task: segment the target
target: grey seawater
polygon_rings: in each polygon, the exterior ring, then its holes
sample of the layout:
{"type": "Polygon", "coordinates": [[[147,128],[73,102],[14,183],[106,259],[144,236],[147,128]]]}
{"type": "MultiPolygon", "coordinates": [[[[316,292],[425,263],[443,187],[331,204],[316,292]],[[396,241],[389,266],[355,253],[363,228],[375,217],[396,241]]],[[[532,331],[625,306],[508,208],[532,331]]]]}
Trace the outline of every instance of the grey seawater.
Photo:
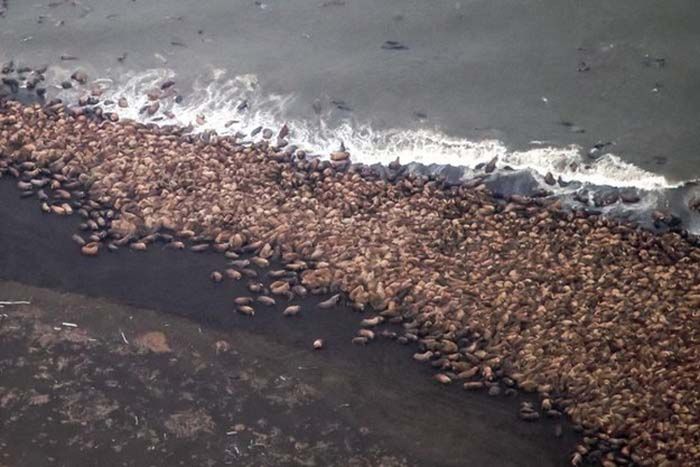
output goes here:
{"type": "Polygon", "coordinates": [[[700,178],[700,135],[693,121],[700,113],[700,13],[693,0],[589,0],[507,0],[497,1],[359,0],[209,1],[165,0],[60,0],[26,1],[10,0],[0,23],[0,59],[30,64],[46,63],[66,73],[80,66],[89,70],[91,77],[109,78],[116,84],[147,70],[167,70],[183,90],[224,69],[228,76],[253,76],[265,95],[294,97],[266,100],[266,105],[280,104],[283,120],[318,123],[305,128],[307,133],[343,126],[359,139],[364,137],[358,127],[394,132],[366,140],[404,149],[373,160],[382,163],[399,154],[404,162],[475,165],[494,156],[493,148],[464,149],[464,142],[497,141],[496,151],[531,151],[507,161],[517,168],[537,167],[542,176],[551,167],[566,177],[570,172],[557,166],[573,160],[566,148],[575,143],[582,158],[595,143],[611,143],[604,148],[620,158],[594,167],[574,180],[585,183],[667,189],[663,195],[646,199],[644,208],[664,208],[678,202],[680,213],[690,225],[698,221],[683,206],[695,189],[667,190],[677,184],[700,178]],[[442,153],[459,146],[456,157],[430,158],[438,145],[442,153]],[[560,148],[564,154],[532,150],[542,146],[560,148]],[[442,140],[434,145],[434,132],[426,136],[420,131],[437,132],[442,140]]]}

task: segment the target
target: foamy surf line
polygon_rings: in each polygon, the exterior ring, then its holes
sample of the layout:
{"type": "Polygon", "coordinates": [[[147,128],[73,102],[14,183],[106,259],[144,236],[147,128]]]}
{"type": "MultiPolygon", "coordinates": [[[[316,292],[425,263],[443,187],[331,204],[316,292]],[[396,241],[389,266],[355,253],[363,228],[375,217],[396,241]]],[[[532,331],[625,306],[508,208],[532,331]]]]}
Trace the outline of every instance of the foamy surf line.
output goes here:
{"type": "MultiPolygon", "coordinates": [[[[180,103],[171,98],[159,100],[159,110],[152,115],[143,110],[154,102],[147,95],[167,81],[176,80],[175,72],[167,69],[152,69],[142,72],[125,74],[116,82],[110,79],[96,80],[95,85],[103,89],[102,100],[115,102],[107,108],[124,118],[146,123],[191,125],[193,132],[214,131],[221,135],[238,133],[245,139],[261,128],[270,128],[276,133],[285,123],[290,130],[289,140],[296,146],[309,152],[325,156],[338,149],[341,140],[356,162],[387,165],[398,158],[402,163],[460,167],[466,176],[471,176],[484,165],[496,159],[496,169],[528,170],[540,183],[548,173],[567,182],[579,182],[574,188],[546,186],[558,193],[569,193],[584,186],[605,186],[653,191],[682,187],[686,182],[670,183],[664,176],[646,171],[609,152],[595,159],[585,156],[578,146],[556,147],[534,143],[532,148],[513,152],[500,140],[472,141],[448,135],[436,129],[407,130],[403,129],[376,130],[371,125],[347,119],[330,124],[329,111],[318,110],[316,119],[302,120],[292,118],[286,111],[296,96],[264,93],[255,75],[247,74],[231,77],[223,70],[214,70],[198,78],[180,103]],[[128,108],[116,104],[121,99],[126,99],[128,108]]],[[[62,90],[58,96],[70,101],[75,99],[75,90],[62,90]]]]}

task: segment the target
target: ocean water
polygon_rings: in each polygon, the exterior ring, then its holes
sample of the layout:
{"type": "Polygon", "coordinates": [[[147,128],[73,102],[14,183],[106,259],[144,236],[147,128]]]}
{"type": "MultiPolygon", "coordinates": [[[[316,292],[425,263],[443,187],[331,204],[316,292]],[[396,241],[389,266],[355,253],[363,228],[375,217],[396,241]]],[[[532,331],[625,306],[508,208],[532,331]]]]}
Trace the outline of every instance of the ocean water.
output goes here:
{"type": "Polygon", "coordinates": [[[247,135],[260,125],[276,130],[287,124],[293,145],[323,156],[344,144],[355,160],[368,163],[417,163],[437,169],[454,166],[466,177],[496,157],[498,170],[524,171],[532,182],[565,196],[584,189],[633,188],[642,196],[640,204],[605,208],[633,213],[672,207],[691,228],[700,222],[685,206],[695,195],[694,181],[700,177],[700,133],[695,122],[700,110],[700,11],[691,0],[556,1],[552,0],[499,1],[357,0],[281,1],[85,0],[11,1],[0,23],[0,60],[33,65],[48,64],[49,95],[75,102],[87,89],[62,90],[58,85],[76,69],[86,69],[94,85],[104,89],[104,99],[128,98],[129,108],[110,107],[124,117],[160,123],[192,124],[195,129],[247,135]],[[145,93],[170,78],[182,100],[162,99],[160,111],[152,116],[139,111],[148,102],[145,93]],[[547,172],[571,184],[551,187],[542,183],[547,172]],[[598,143],[603,143],[593,158],[588,155],[598,143]]]}

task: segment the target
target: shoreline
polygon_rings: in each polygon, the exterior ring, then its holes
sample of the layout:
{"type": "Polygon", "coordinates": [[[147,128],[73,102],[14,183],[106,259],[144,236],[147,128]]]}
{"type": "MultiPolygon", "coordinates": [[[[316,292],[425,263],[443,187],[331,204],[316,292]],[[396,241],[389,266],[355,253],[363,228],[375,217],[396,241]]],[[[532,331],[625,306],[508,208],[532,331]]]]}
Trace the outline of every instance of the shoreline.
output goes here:
{"type": "MultiPolygon", "coordinates": [[[[698,180],[692,180],[649,187],[647,183],[635,185],[587,181],[585,175],[600,162],[615,165],[617,171],[623,170],[615,164],[619,156],[605,153],[605,148],[613,144],[600,142],[587,153],[583,150],[575,160],[561,160],[559,164],[566,167],[545,169],[522,166],[516,160],[514,169],[508,162],[510,151],[504,148],[504,154],[497,155],[470,168],[466,166],[418,162],[409,162],[402,166],[416,175],[445,180],[448,185],[457,185],[480,179],[496,197],[507,198],[512,195],[560,200],[567,209],[603,215],[650,229],[664,231],[667,226],[659,218],[665,218],[687,230],[700,234],[698,180]],[[584,178],[567,177],[566,172],[580,170],[584,178]]],[[[81,67],[70,76],[64,69],[64,82],[45,83],[45,66],[33,72],[29,67],[24,67],[28,72],[18,75],[21,79],[9,78],[16,91],[6,96],[28,104],[35,103],[39,95],[43,104],[60,103],[60,99],[45,100],[47,88],[70,87],[57,95],[68,99],[67,111],[92,117],[130,121],[146,126],[151,125],[182,128],[193,137],[210,136],[238,138],[240,144],[257,145],[265,142],[281,151],[298,148],[293,138],[275,142],[276,126],[286,126],[286,122],[275,121],[271,130],[262,123],[249,134],[234,131],[238,110],[231,108],[231,120],[226,123],[226,130],[221,134],[203,124],[207,121],[206,112],[197,114],[197,119],[186,125],[174,119],[179,112],[193,113],[181,101],[187,99],[171,76],[155,79],[151,90],[142,89],[142,95],[132,96],[140,99],[138,105],[128,101],[115,90],[105,89],[90,81],[81,67]],[[268,130],[271,136],[260,138],[268,130]],[[132,118],[124,119],[125,110],[132,118]],[[167,83],[167,88],[159,89],[162,83],[167,83]],[[20,87],[26,81],[26,87],[20,87]]],[[[372,168],[381,173],[389,164],[388,160],[384,165],[377,162],[356,164],[372,168]]],[[[309,142],[303,149],[315,151],[314,145],[309,142]]],[[[637,176],[648,177],[655,173],[651,172],[637,176]]],[[[526,154],[525,149],[513,153],[526,154]]],[[[313,157],[325,157],[317,154],[309,154],[313,157]]],[[[566,152],[567,147],[560,147],[561,151],[566,152]]],[[[551,155],[541,155],[544,160],[551,155]]],[[[540,142],[535,142],[534,151],[540,142]]],[[[241,105],[248,105],[245,99],[241,105]]]]}
{"type": "MultiPolygon", "coordinates": [[[[521,266],[529,266],[527,261],[537,262],[538,258],[529,255],[525,258],[517,257],[509,261],[504,261],[504,265],[499,265],[499,269],[514,268],[506,276],[505,271],[497,271],[493,277],[490,275],[483,277],[484,271],[471,269],[464,273],[477,278],[482,274],[482,280],[496,288],[496,295],[491,295],[492,290],[486,290],[487,296],[483,297],[484,290],[479,287],[475,289],[475,284],[469,285],[462,277],[456,278],[447,287],[441,279],[432,279],[426,284],[422,282],[413,285],[416,289],[415,296],[409,287],[409,298],[413,300],[408,302],[404,301],[407,296],[403,293],[407,288],[401,280],[405,280],[399,274],[398,279],[389,277],[383,286],[388,288],[374,292],[373,287],[378,284],[363,286],[369,289],[368,290],[357,284],[351,276],[343,276],[343,273],[348,274],[352,269],[345,270],[341,269],[340,264],[347,263],[347,258],[336,258],[330,257],[328,258],[341,274],[334,279],[332,273],[333,269],[325,259],[324,253],[329,251],[333,254],[333,246],[321,237],[313,237],[322,242],[315,251],[311,246],[305,246],[304,243],[289,250],[283,250],[273,254],[281,256],[288,266],[303,263],[302,258],[312,257],[311,267],[305,266],[301,269],[305,270],[302,276],[304,284],[312,290],[318,290],[319,294],[331,291],[344,290],[355,303],[362,305],[367,304],[378,313],[378,317],[372,318],[381,321],[382,317],[390,321],[402,322],[407,330],[402,338],[410,340],[420,341],[423,352],[420,357],[432,361],[433,366],[447,368],[441,375],[442,381],[449,383],[456,379],[461,379],[462,373],[468,373],[472,370],[466,370],[471,367],[464,362],[464,358],[474,364],[481,362],[473,368],[478,368],[478,376],[475,381],[464,384],[467,390],[467,384],[472,384],[476,387],[487,388],[502,388],[503,383],[506,388],[516,385],[527,392],[536,391],[542,395],[542,410],[547,411],[552,410],[560,414],[553,406],[565,411],[575,417],[580,417],[593,431],[590,435],[595,435],[595,439],[591,444],[593,450],[584,446],[579,451],[578,457],[574,456],[574,461],[578,462],[586,455],[598,452],[598,456],[604,455],[609,462],[622,462],[629,461],[630,452],[626,442],[619,436],[624,433],[616,421],[601,423],[603,425],[612,423],[611,433],[600,436],[596,435],[597,422],[592,424],[591,420],[596,420],[595,415],[596,405],[590,407],[591,413],[582,412],[581,401],[569,397],[569,391],[563,389],[573,383],[582,384],[585,389],[588,384],[590,390],[594,389],[597,382],[589,380],[590,376],[578,373],[575,370],[578,365],[569,364],[569,373],[573,375],[570,382],[562,381],[561,376],[557,374],[553,366],[556,360],[549,361],[548,366],[540,363],[536,358],[533,362],[530,352],[535,351],[539,358],[552,358],[536,346],[533,350],[532,346],[549,345],[558,345],[551,341],[539,342],[538,339],[546,338],[542,334],[537,339],[528,335],[527,333],[539,333],[542,326],[552,327],[547,339],[553,338],[552,333],[562,333],[564,341],[588,338],[569,328],[568,319],[564,318],[567,312],[553,320],[546,312],[561,312],[555,308],[548,310],[533,297],[525,295],[513,297],[520,303],[508,302],[507,296],[500,289],[513,288],[513,282],[519,283],[523,275],[530,276],[523,284],[528,287],[541,282],[545,289],[550,287],[551,281],[562,280],[560,276],[554,276],[549,279],[541,279],[547,275],[537,269],[530,271],[522,270],[521,266]],[[436,290],[441,294],[445,294],[447,298],[436,298],[433,306],[429,300],[421,302],[421,287],[430,300],[431,295],[436,290]],[[490,307],[494,305],[505,306],[508,311],[502,316],[498,313],[493,314],[489,311],[483,311],[483,306],[490,307]],[[454,294],[461,300],[461,306],[471,307],[470,311],[471,315],[466,314],[464,310],[457,307],[454,294]],[[498,349],[513,345],[513,349],[500,356],[498,349]],[[532,309],[528,314],[521,316],[522,312],[517,310],[517,306],[532,309]],[[508,352],[524,352],[524,358],[515,358],[508,352]],[[502,336],[498,341],[493,336],[508,330],[505,341],[502,336]],[[527,326],[530,321],[538,322],[537,326],[531,327],[527,326]],[[327,270],[331,270],[331,279],[325,276],[327,270]],[[467,326],[463,329],[459,328],[459,322],[467,326]],[[394,301],[394,294],[400,296],[398,300],[394,301]],[[507,277],[499,279],[499,273],[507,277]],[[478,297],[477,303],[471,297],[478,297]],[[429,292],[429,287],[434,288],[433,292],[429,292]],[[545,377],[538,372],[544,371],[545,377]],[[538,275],[532,277],[532,272],[538,275]],[[320,256],[315,252],[321,251],[320,256]],[[459,341],[459,346],[454,342],[459,341]],[[515,314],[511,316],[511,310],[515,314]],[[519,333],[525,332],[524,336],[519,333]],[[462,294],[466,291],[467,295],[462,294]]],[[[583,260],[584,268],[589,268],[591,260],[596,262],[595,267],[612,271],[613,276],[608,276],[608,280],[616,281],[620,280],[625,281],[624,277],[619,276],[620,272],[615,272],[618,265],[616,261],[622,260],[629,261],[635,259],[629,256],[629,251],[637,249],[646,252],[646,258],[640,252],[641,260],[661,268],[670,268],[673,264],[674,269],[683,267],[686,275],[691,272],[694,264],[682,261],[690,246],[679,235],[672,233],[660,235],[650,234],[617,222],[584,213],[568,213],[560,210],[560,206],[555,204],[542,206],[539,202],[523,198],[511,197],[509,201],[502,203],[495,201],[482,191],[477,184],[469,185],[447,187],[447,191],[439,191],[446,188],[439,182],[429,178],[425,179],[409,174],[404,178],[396,175],[396,180],[387,181],[384,177],[378,176],[363,168],[351,165],[348,161],[348,155],[332,155],[333,163],[313,161],[308,162],[301,159],[300,164],[308,168],[306,178],[297,185],[291,184],[300,190],[306,187],[305,183],[310,183],[313,188],[314,183],[320,184],[337,179],[342,181],[333,181],[331,186],[325,187],[331,190],[343,188],[342,179],[349,183],[355,183],[366,188],[375,186],[378,191],[374,194],[381,200],[391,200],[396,203],[404,201],[411,203],[416,199],[418,203],[426,202],[423,210],[438,209],[444,209],[444,212],[438,211],[439,215],[444,217],[450,222],[445,222],[445,218],[439,217],[430,219],[426,217],[423,222],[430,227],[410,227],[415,230],[406,230],[404,219],[394,226],[398,229],[394,234],[397,240],[414,240],[408,235],[418,235],[417,246],[427,249],[425,254],[428,256],[424,259],[429,267],[435,267],[437,261],[435,254],[443,255],[446,250],[455,257],[439,256],[440,261],[452,261],[443,265],[452,269],[445,270],[441,268],[437,271],[445,271],[448,278],[455,268],[463,267],[465,260],[460,257],[466,254],[461,246],[463,241],[469,244],[473,234],[478,235],[472,260],[482,261],[486,264],[494,262],[488,256],[492,254],[500,255],[496,252],[490,253],[491,248],[496,245],[500,248],[505,248],[505,254],[511,253],[500,238],[503,232],[499,232],[499,228],[494,222],[493,216],[497,217],[503,222],[515,223],[516,228],[527,228],[530,216],[536,223],[529,224],[532,228],[531,234],[536,234],[539,228],[539,224],[543,224],[545,232],[549,228],[549,233],[558,235],[558,242],[574,242],[570,247],[580,249],[571,253],[583,260]],[[583,233],[587,236],[592,230],[594,239],[598,235],[603,245],[610,244],[617,256],[609,258],[606,253],[596,250],[589,252],[591,248],[597,248],[601,245],[591,245],[585,242],[582,247],[577,238],[568,238],[561,235],[568,235],[566,228],[577,234],[583,233]],[[415,229],[430,229],[437,229],[438,238],[430,237],[430,230],[424,232],[415,229]],[[470,215],[474,216],[484,225],[475,224],[470,215]],[[478,238],[484,227],[488,227],[483,238],[478,238]],[[428,193],[427,198],[422,198],[423,193],[428,193]],[[407,190],[400,194],[399,190],[405,188],[407,190]],[[399,232],[405,232],[406,239],[399,232]],[[421,234],[426,234],[425,238],[421,239],[421,234]],[[396,202],[391,198],[396,196],[396,202]],[[458,241],[453,244],[455,237],[458,241]],[[463,226],[461,222],[467,222],[463,226]],[[555,228],[560,230],[555,232],[555,228]],[[467,224],[471,221],[471,225],[467,224]]],[[[119,242],[125,239],[121,244],[114,242],[115,246],[121,246],[131,243],[133,249],[140,245],[138,249],[147,248],[148,243],[157,242],[165,238],[163,234],[158,234],[158,228],[154,231],[148,226],[149,222],[147,218],[140,219],[141,223],[144,221],[150,233],[144,233],[141,227],[134,224],[139,217],[131,213],[126,213],[122,210],[121,215],[125,217],[126,225],[122,227],[116,227],[116,222],[121,218],[107,215],[109,208],[103,206],[111,199],[116,199],[118,203],[125,203],[121,198],[114,198],[114,194],[109,192],[109,184],[114,182],[105,180],[102,186],[94,187],[86,201],[77,201],[75,208],[88,204],[93,212],[97,213],[99,219],[106,223],[106,227],[93,228],[96,239],[90,239],[95,244],[100,244],[116,234],[119,242]],[[106,216],[109,221],[105,222],[105,217],[99,216],[106,216]],[[110,230],[109,223],[113,224],[110,230]],[[100,203],[95,202],[96,198],[100,203]]],[[[294,163],[290,166],[284,165],[292,160],[291,155],[284,152],[273,152],[265,146],[258,146],[243,151],[243,158],[249,163],[259,163],[264,170],[269,169],[271,174],[277,177],[276,170],[280,169],[281,181],[286,180],[284,171],[294,167],[294,163]],[[258,151],[264,154],[263,159],[254,159],[258,151]]],[[[264,241],[268,239],[262,234],[255,232],[259,227],[263,229],[272,229],[275,225],[269,226],[267,218],[258,217],[259,222],[262,219],[262,224],[252,223],[249,228],[240,233],[241,238],[231,237],[230,241],[234,251],[246,250],[250,253],[263,250],[264,241]],[[262,239],[256,241],[256,235],[262,235],[262,239]],[[245,245],[251,245],[250,249],[245,245]]],[[[628,343],[634,343],[629,336],[617,337],[610,344],[607,337],[593,333],[592,337],[598,339],[606,348],[609,344],[611,348],[607,350],[601,349],[602,355],[598,355],[599,350],[594,347],[594,353],[588,355],[588,358],[606,358],[605,352],[609,353],[624,352],[622,353],[632,352],[622,358],[626,359],[638,351],[635,346],[630,352],[626,348],[628,343]]],[[[206,242],[211,242],[215,235],[218,239],[222,233],[220,229],[217,236],[216,229],[207,231],[207,226],[200,232],[194,232],[184,235],[189,231],[187,227],[177,226],[177,219],[161,220],[157,226],[180,232],[180,237],[189,237],[197,243],[206,242]]],[[[10,137],[10,146],[16,146],[14,150],[17,158],[17,162],[21,163],[28,156],[30,164],[21,169],[26,172],[35,172],[36,163],[31,161],[35,150],[25,149],[30,142],[20,140],[23,136],[19,133],[10,137]],[[12,138],[18,138],[19,145],[12,142],[12,138]]],[[[560,272],[556,269],[549,274],[562,274],[566,278],[574,278],[570,285],[566,283],[562,291],[556,291],[557,295],[553,295],[546,290],[541,298],[542,302],[554,301],[552,306],[562,299],[572,301],[568,296],[572,293],[572,286],[577,287],[576,278],[568,271],[560,272]]],[[[185,136],[181,144],[197,146],[201,150],[213,150],[212,146],[218,145],[230,151],[235,151],[235,142],[224,138],[219,139],[215,142],[208,141],[203,143],[194,138],[185,136]],[[227,146],[234,145],[233,149],[227,146]]],[[[84,183],[93,174],[82,171],[80,164],[83,162],[78,161],[78,165],[68,166],[72,162],[68,159],[57,168],[69,176],[79,178],[85,175],[84,183]]],[[[167,130],[136,126],[136,133],[131,131],[130,135],[148,135],[153,133],[156,138],[161,137],[164,141],[171,136],[180,139],[180,134],[169,135],[167,130]]],[[[675,301],[682,302],[680,307],[673,312],[686,313],[687,299],[692,299],[693,295],[680,296],[674,291],[678,287],[670,287],[663,291],[664,297],[670,297],[675,301]]],[[[631,371],[628,367],[620,368],[619,365],[629,365],[629,361],[623,360],[618,363],[615,358],[611,364],[609,356],[607,361],[594,361],[593,364],[602,364],[603,367],[612,365],[615,369],[603,369],[604,375],[606,372],[623,370],[627,372],[631,371]]],[[[609,290],[617,290],[618,295],[606,293],[603,303],[608,300],[614,313],[621,313],[618,303],[621,285],[609,290]]],[[[610,317],[606,314],[602,316],[591,315],[589,311],[576,309],[568,314],[576,313],[582,320],[594,317],[599,320],[604,319],[601,326],[608,326],[610,317]]],[[[537,245],[553,250],[552,254],[561,253],[561,246],[542,242],[552,242],[546,236],[544,240],[530,235],[531,238],[535,238],[533,248],[537,245]]],[[[272,240],[277,247],[287,248],[296,244],[294,242],[304,241],[294,237],[282,240],[277,239],[272,240]]],[[[331,202],[340,203],[341,208],[354,213],[358,206],[349,203],[346,198],[342,198],[336,201],[331,198],[331,202]]],[[[54,207],[48,206],[50,210],[60,214],[65,214],[70,208],[68,204],[59,202],[54,207]]],[[[73,183],[70,178],[65,178],[58,183],[72,186],[74,190],[80,187],[81,182],[73,183]]],[[[328,235],[332,238],[340,235],[337,224],[327,224],[327,227],[337,229],[330,233],[322,233],[328,235]]],[[[632,316],[633,321],[627,323],[631,328],[615,330],[624,333],[638,324],[639,317],[632,316]]],[[[261,195],[265,196],[265,190],[270,189],[268,181],[253,187],[261,191],[261,195]]],[[[361,194],[353,193],[354,201],[350,194],[346,195],[354,203],[365,202],[361,194]]],[[[575,300],[586,300],[591,299],[598,303],[601,299],[594,296],[584,295],[575,300]]],[[[530,408],[525,411],[521,405],[520,415],[525,419],[524,415],[538,413],[530,408]]],[[[633,461],[641,463],[647,460],[632,452],[631,457],[633,461]]],[[[206,212],[195,214],[200,222],[207,222],[206,212]]],[[[83,127],[86,121],[78,112],[73,115],[77,122],[82,120],[83,127]]],[[[148,184],[149,180],[144,177],[141,170],[141,179],[132,182],[148,184]]],[[[396,171],[400,175],[401,167],[390,167],[386,170],[396,171]]],[[[644,440],[631,439],[631,442],[635,445],[646,442],[644,440]]],[[[34,118],[34,111],[25,114],[23,118],[34,118]]],[[[319,192],[316,196],[324,196],[323,193],[333,194],[326,189],[319,192]]],[[[609,400],[603,400],[599,398],[595,403],[610,404],[609,400]]],[[[367,274],[363,268],[353,273],[362,275],[367,274]]],[[[542,289],[535,289],[529,293],[543,294],[542,289]]],[[[145,204],[136,208],[137,212],[146,208],[149,204],[145,204]]],[[[291,216],[292,221],[295,214],[285,211],[283,216],[291,216]]],[[[524,252],[518,244],[513,252],[524,252]]],[[[550,253],[546,252],[545,259],[551,262],[550,253]]],[[[590,273],[584,279],[587,285],[590,281],[590,273]]],[[[404,209],[412,209],[411,204],[404,204],[404,209]]],[[[387,214],[388,212],[380,208],[379,215],[387,214]]],[[[680,452],[673,455],[690,455],[690,453],[680,452]]],[[[150,203],[147,197],[138,202],[150,203]]],[[[172,244],[177,237],[165,240],[172,244]]],[[[618,319],[617,315],[612,315],[613,323],[618,319]]],[[[401,216],[405,211],[398,210],[397,216],[401,216]]],[[[370,223],[368,228],[376,228],[375,224],[370,223]]],[[[124,128],[129,128],[130,123],[118,124],[125,125],[124,128]]],[[[527,241],[527,237],[520,237],[520,241],[527,241]]],[[[373,260],[377,262],[381,260],[381,255],[373,260]]],[[[200,167],[196,170],[202,169],[206,171],[209,167],[200,167]]],[[[604,279],[607,274],[605,272],[598,283],[604,279]]],[[[213,247],[222,242],[215,240],[213,247]]],[[[616,411],[621,409],[613,407],[608,409],[616,411]]],[[[62,110],[55,108],[59,116],[62,110]]],[[[695,284],[683,284],[689,288],[695,284]]],[[[627,293],[635,292],[627,287],[627,293]]],[[[467,378],[474,377],[475,373],[471,373],[467,378]]],[[[126,198],[126,204],[131,203],[130,199],[126,198]]],[[[360,222],[365,222],[364,218],[358,218],[360,222]]],[[[399,256],[405,250],[399,249],[399,256]]],[[[85,194],[81,196],[75,195],[81,200],[85,194]]],[[[378,251],[383,251],[380,243],[378,251]]],[[[576,350],[577,345],[568,350],[576,350]]],[[[633,424],[629,429],[637,429],[633,424]]],[[[632,300],[640,298],[637,294],[632,300]]],[[[19,170],[16,175],[23,175],[19,170]]],[[[115,208],[120,209],[120,206],[115,204],[115,208]]],[[[360,229],[363,224],[359,224],[357,229],[360,229]]],[[[579,345],[588,345],[588,343],[580,343],[579,345]]],[[[669,306],[670,302],[661,306],[669,306]]],[[[366,267],[361,262],[360,267],[366,267]]],[[[352,267],[346,264],[342,267],[352,267]]],[[[227,251],[229,246],[222,249],[227,251]]],[[[577,389],[575,384],[572,391],[577,389]]],[[[18,170],[16,166],[13,166],[14,170],[18,170]]],[[[563,345],[560,340],[558,346],[563,345]]],[[[419,359],[418,354],[413,357],[419,359]]],[[[560,352],[566,349],[559,348],[560,352]]],[[[124,225],[123,220],[119,225],[124,225]]],[[[569,358],[574,358],[572,353],[569,358]]],[[[56,170],[50,170],[55,174],[56,170]]],[[[206,176],[205,173],[198,176],[206,176]]],[[[71,199],[70,193],[67,199],[71,199]]],[[[387,226],[392,227],[391,222],[387,226]]],[[[664,275],[663,269],[660,275],[664,275]]],[[[692,341],[693,337],[687,337],[692,341]]],[[[254,201],[251,207],[255,206],[254,201]]],[[[536,266],[541,267],[542,263],[536,266]]],[[[259,198],[264,202],[264,198],[259,198]]],[[[363,260],[368,261],[368,257],[363,260]]],[[[414,261],[409,258],[409,262],[414,261]]],[[[629,286],[629,282],[624,285],[629,286]]],[[[645,315],[648,310],[644,310],[645,315]]],[[[649,317],[653,320],[657,318],[649,317]]],[[[691,399],[689,403],[694,403],[691,399]]],[[[181,202],[188,199],[184,198],[181,202]]],[[[518,294],[523,293],[519,290],[518,294]]],[[[370,218],[367,222],[371,222],[370,218]]],[[[560,304],[558,306],[566,306],[560,304]]],[[[692,348],[688,350],[692,352],[692,348]]],[[[620,316],[627,319],[625,316],[620,316]]]]}

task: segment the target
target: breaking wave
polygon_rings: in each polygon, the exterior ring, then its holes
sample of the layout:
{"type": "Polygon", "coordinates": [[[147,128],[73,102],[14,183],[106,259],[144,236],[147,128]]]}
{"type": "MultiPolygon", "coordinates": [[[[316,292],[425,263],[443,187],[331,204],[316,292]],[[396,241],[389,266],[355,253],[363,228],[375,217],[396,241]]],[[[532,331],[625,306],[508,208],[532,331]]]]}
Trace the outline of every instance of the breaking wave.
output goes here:
{"type": "MultiPolygon", "coordinates": [[[[120,117],[161,124],[192,125],[194,131],[214,130],[219,134],[239,133],[247,139],[255,128],[264,127],[276,131],[286,123],[290,131],[289,140],[299,148],[321,155],[337,150],[341,140],[356,162],[386,164],[398,158],[402,163],[459,167],[467,175],[497,157],[496,167],[528,170],[539,181],[549,172],[565,181],[595,186],[631,187],[646,191],[662,190],[679,187],[684,184],[670,182],[662,175],[646,171],[609,152],[595,159],[588,158],[577,146],[555,147],[534,141],[529,149],[517,151],[510,150],[499,140],[472,141],[448,135],[436,129],[374,129],[371,125],[347,118],[339,121],[331,118],[328,103],[315,103],[313,117],[301,120],[290,117],[287,110],[296,99],[295,95],[277,95],[263,92],[255,75],[247,74],[230,77],[224,70],[216,69],[197,79],[183,94],[183,99],[179,104],[172,98],[160,100],[160,110],[154,116],[142,111],[149,102],[147,93],[167,80],[176,80],[175,72],[167,69],[152,69],[144,72],[130,73],[115,81],[108,79],[97,80],[94,85],[103,88],[103,100],[117,101],[124,96],[130,105],[123,109],[114,103],[108,110],[116,111],[120,117]]],[[[58,96],[70,99],[76,91],[64,89],[58,96]]]]}

